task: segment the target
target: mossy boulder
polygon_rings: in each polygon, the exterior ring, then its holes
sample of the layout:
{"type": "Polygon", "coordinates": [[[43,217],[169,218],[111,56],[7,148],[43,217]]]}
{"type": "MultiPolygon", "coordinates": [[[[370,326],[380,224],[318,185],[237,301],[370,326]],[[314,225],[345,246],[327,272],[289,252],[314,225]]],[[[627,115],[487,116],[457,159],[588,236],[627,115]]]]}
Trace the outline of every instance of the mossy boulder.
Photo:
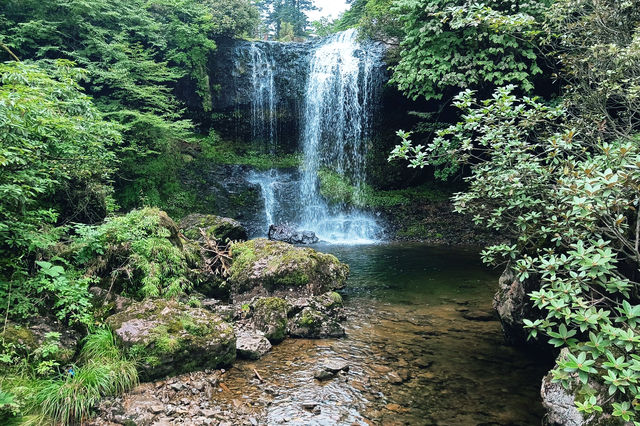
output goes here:
{"type": "Polygon", "coordinates": [[[64,364],[71,362],[75,355],[80,338],[80,334],[74,330],[66,327],[58,321],[50,318],[36,317],[31,320],[28,324],[19,325],[12,322],[7,322],[6,328],[0,329],[0,341],[4,341],[5,344],[11,344],[15,346],[15,350],[22,355],[31,359],[48,360],[52,360],[64,364]],[[46,355],[40,354],[38,349],[46,344],[49,348],[46,355]],[[57,349],[52,348],[57,345],[57,349]]]}
{"type": "Polygon", "coordinates": [[[218,315],[201,308],[196,308],[171,300],[147,300],[130,305],[123,311],[108,318],[106,322],[116,335],[120,343],[129,355],[136,357],[139,361],[140,379],[147,381],[170,375],[175,375],[208,368],[214,368],[231,364],[236,359],[236,337],[232,325],[222,320],[218,315]]]}
{"type": "Polygon", "coordinates": [[[125,215],[112,217],[77,242],[78,257],[86,267],[89,274],[101,280],[101,286],[119,294],[140,300],[146,297],[173,297],[178,296],[192,289],[197,277],[202,258],[197,244],[188,242],[180,237],[179,229],[173,220],[164,212],[156,208],[146,208],[138,210],[134,210],[125,215]]]}
{"type": "Polygon", "coordinates": [[[345,335],[345,331],[340,322],[346,318],[344,313],[342,296],[335,292],[328,292],[321,295],[310,298],[304,305],[298,305],[299,311],[293,315],[288,324],[289,333],[292,337],[311,338],[318,338],[341,337],[345,335]]]}
{"type": "Polygon", "coordinates": [[[277,297],[262,297],[254,301],[251,305],[252,322],[255,329],[263,333],[270,342],[275,343],[282,341],[286,337],[288,320],[288,315],[291,305],[284,299],[277,297]]]}
{"type": "Polygon", "coordinates": [[[187,216],[180,221],[180,228],[185,236],[190,239],[196,241],[203,241],[200,229],[203,229],[208,238],[224,242],[227,241],[244,241],[248,239],[247,231],[238,221],[229,218],[205,214],[192,214],[187,216]]]}
{"type": "Polygon", "coordinates": [[[335,256],[319,252],[310,248],[297,247],[286,243],[264,239],[256,239],[250,241],[234,244],[232,248],[233,261],[228,280],[232,293],[237,295],[247,292],[265,295],[272,294],[278,291],[295,291],[297,295],[315,295],[343,287],[349,272],[348,265],[341,263],[335,256]]]}

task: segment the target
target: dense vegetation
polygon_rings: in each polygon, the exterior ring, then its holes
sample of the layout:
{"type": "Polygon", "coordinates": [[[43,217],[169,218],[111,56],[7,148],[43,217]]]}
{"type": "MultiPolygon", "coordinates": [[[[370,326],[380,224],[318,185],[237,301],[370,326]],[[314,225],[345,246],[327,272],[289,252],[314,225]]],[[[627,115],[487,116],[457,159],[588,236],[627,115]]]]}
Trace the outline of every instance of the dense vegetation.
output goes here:
{"type": "MultiPolygon", "coordinates": [[[[136,360],[120,352],[88,288],[95,284],[135,299],[183,296],[199,285],[217,286],[199,245],[181,238],[176,224],[156,206],[182,216],[198,203],[177,178],[194,151],[206,160],[261,168],[298,166],[299,157],[260,154],[219,139],[214,129],[209,135],[196,135],[197,125],[176,96],[177,87],[192,87],[203,111],[208,113],[215,88],[207,64],[221,37],[274,37],[287,42],[308,34],[307,12],[313,8],[313,1],[265,0],[256,5],[248,0],[7,0],[0,9],[0,163],[0,308],[1,318],[0,361],[0,423],[18,419],[39,423],[83,421],[101,397],[120,393],[137,383],[136,360]],[[9,337],[24,332],[22,325],[42,316],[85,335],[79,353],[63,353],[60,333],[50,332],[36,349],[9,337]]],[[[553,372],[553,380],[578,390],[577,409],[587,414],[603,412],[625,420],[640,422],[640,80],[640,2],[634,0],[465,1],[461,0],[353,0],[350,10],[334,22],[314,22],[316,35],[353,28],[390,46],[394,87],[429,110],[413,113],[424,120],[411,131],[398,131],[401,142],[390,155],[416,168],[430,167],[443,180],[464,177],[466,190],[454,196],[455,208],[475,223],[501,232],[510,242],[489,247],[482,254],[488,264],[506,264],[522,279],[539,283],[530,299],[541,315],[526,322],[531,336],[569,350],[553,372]],[[454,106],[459,111],[439,124],[433,114],[454,106]]],[[[321,190],[329,201],[369,208],[397,208],[418,200],[442,200],[447,194],[428,186],[384,192],[368,185],[357,188],[336,173],[320,171],[321,190]]]]}

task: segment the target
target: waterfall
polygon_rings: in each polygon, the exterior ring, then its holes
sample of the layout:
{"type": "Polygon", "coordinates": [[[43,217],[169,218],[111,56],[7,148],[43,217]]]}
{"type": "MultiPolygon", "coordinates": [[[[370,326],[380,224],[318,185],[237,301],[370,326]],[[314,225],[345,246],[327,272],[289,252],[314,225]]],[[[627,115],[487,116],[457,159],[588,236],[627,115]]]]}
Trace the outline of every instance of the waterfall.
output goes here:
{"type": "Polygon", "coordinates": [[[294,170],[251,171],[247,177],[247,181],[260,187],[264,204],[264,217],[260,226],[266,231],[269,225],[287,222],[303,230],[313,231],[322,240],[339,243],[359,243],[375,241],[381,233],[381,228],[373,216],[350,205],[329,203],[320,195],[318,174],[326,171],[336,174],[353,186],[356,197],[364,187],[366,176],[366,159],[373,119],[383,81],[383,48],[373,43],[359,44],[356,30],[350,30],[319,40],[303,43],[252,42],[240,44],[235,50],[234,63],[237,102],[247,106],[247,119],[239,124],[250,124],[250,132],[244,138],[267,149],[263,151],[276,156],[282,149],[280,138],[298,140],[303,159],[299,172],[294,170]],[[278,130],[284,120],[297,123],[297,127],[279,135],[278,130]]]}
{"type": "Polygon", "coordinates": [[[251,101],[251,125],[253,141],[260,141],[265,145],[267,152],[274,153],[277,137],[276,114],[275,63],[272,57],[256,42],[252,42],[249,48],[251,71],[252,94],[251,101]]]}
{"type": "Polygon", "coordinates": [[[364,50],[357,39],[357,30],[349,30],[329,37],[318,46],[312,54],[309,64],[309,72],[306,89],[301,143],[303,148],[304,159],[301,188],[302,210],[301,227],[315,232],[320,239],[332,242],[349,243],[368,242],[375,240],[381,229],[373,217],[351,206],[329,206],[319,193],[318,174],[322,167],[338,174],[353,185],[357,194],[365,184],[367,145],[373,112],[377,103],[377,92],[381,84],[380,68],[383,51],[375,46],[364,50]]]}

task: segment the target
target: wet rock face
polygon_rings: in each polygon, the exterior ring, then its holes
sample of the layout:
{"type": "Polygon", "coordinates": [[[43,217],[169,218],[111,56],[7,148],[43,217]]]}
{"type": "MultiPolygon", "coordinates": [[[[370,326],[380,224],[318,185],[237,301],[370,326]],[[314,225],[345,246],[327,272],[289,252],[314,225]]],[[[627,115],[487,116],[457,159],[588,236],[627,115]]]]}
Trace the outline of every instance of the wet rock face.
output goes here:
{"type": "Polygon", "coordinates": [[[315,233],[311,231],[300,231],[287,224],[281,224],[277,225],[269,225],[268,238],[271,240],[286,242],[292,244],[313,244],[318,242],[319,240],[315,233]]]}
{"type": "Polygon", "coordinates": [[[50,356],[50,358],[63,364],[70,362],[75,355],[80,338],[80,334],[74,330],[66,327],[58,321],[50,318],[40,317],[36,317],[27,325],[19,325],[8,321],[3,333],[0,327],[0,340],[4,340],[5,343],[11,343],[17,346],[19,351],[24,351],[23,355],[27,356],[31,354],[44,343],[57,343],[59,350],[50,356]],[[52,333],[56,333],[59,337],[53,338],[52,333]]]}
{"type": "Polygon", "coordinates": [[[523,282],[519,281],[509,265],[508,265],[499,280],[499,288],[494,298],[493,306],[499,316],[507,343],[518,345],[526,343],[528,334],[524,327],[523,319],[530,319],[536,316],[537,311],[535,310],[528,294],[540,285],[535,278],[529,278],[523,282]]]}
{"type": "Polygon", "coordinates": [[[202,229],[208,238],[217,240],[222,242],[229,241],[246,241],[248,238],[247,231],[238,221],[229,218],[205,214],[191,214],[182,219],[179,224],[180,228],[186,237],[195,241],[203,241],[203,237],[200,230],[202,229]]]}
{"type": "Polygon", "coordinates": [[[193,308],[175,301],[159,300],[147,300],[132,305],[120,313],[107,318],[106,323],[115,333],[120,343],[130,355],[140,358],[139,369],[141,380],[151,380],[173,374],[177,374],[202,369],[228,365],[234,361],[236,356],[236,338],[233,327],[221,319],[218,315],[201,308],[193,308]]]}
{"type": "Polygon", "coordinates": [[[298,297],[316,295],[343,287],[348,275],[349,269],[348,265],[341,263],[335,256],[318,252],[309,248],[301,248],[285,243],[263,239],[256,239],[244,243],[236,244],[232,247],[233,262],[228,282],[234,296],[247,298],[256,295],[271,295],[280,292],[293,291],[298,297]]]}

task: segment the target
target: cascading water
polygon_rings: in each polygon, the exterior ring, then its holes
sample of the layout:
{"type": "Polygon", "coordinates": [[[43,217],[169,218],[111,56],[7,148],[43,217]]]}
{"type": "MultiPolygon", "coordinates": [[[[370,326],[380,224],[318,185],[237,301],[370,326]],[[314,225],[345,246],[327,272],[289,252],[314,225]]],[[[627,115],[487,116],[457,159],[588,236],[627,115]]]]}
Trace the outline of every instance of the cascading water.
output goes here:
{"type": "Polygon", "coordinates": [[[383,50],[375,46],[365,49],[358,43],[356,30],[349,30],[330,37],[317,47],[310,59],[304,110],[302,138],[304,161],[302,170],[301,199],[303,211],[300,226],[316,233],[320,239],[331,242],[346,243],[361,243],[375,241],[382,230],[373,217],[351,206],[337,205],[328,205],[319,193],[318,174],[323,169],[336,173],[353,184],[357,195],[364,185],[368,135],[382,77],[380,73],[383,50]]]}
{"type": "Polygon", "coordinates": [[[279,139],[297,137],[297,132],[278,135],[278,128],[283,118],[277,114],[280,105],[285,120],[296,121],[297,108],[301,108],[299,117],[300,147],[303,152],[303,163],[299,171],[285,170],[251,171],[246,180],[260,187],[264,204],[264,218],[259,227],[266,231],[269,225],[287,222],[302,230],[311,230],[322,240],[339,243],[363,243],[378,240],[382,229],[372,216],[350,205],[328,204],[320,194],[318,177],[319,173],[335,173],[355,187],[355,198],[365,185],[367,145],[383,79],[382,47],[372,43],[360,45],[356,30],[349,30],[324,39],[303,44],[293,44],[270,42],[254,42],[242,44],[236,48],[234,65],[238,76],[237,88],[239,96],[250,109],[251,141],[266,148],[262,151],[274,155],[282,150],[279,139]]]}
{"type": "Polygon", "coordinates": [[[277,137],[276,110],[275,69],[275,63],[273,59],[261,46],[254,42],[251,42],[249,50],[251,61],[251,81],[252,85],[251,112],[251,124],[253,141],[262,141],[265,145],[268,152],[273,154],[277,137]]]}

